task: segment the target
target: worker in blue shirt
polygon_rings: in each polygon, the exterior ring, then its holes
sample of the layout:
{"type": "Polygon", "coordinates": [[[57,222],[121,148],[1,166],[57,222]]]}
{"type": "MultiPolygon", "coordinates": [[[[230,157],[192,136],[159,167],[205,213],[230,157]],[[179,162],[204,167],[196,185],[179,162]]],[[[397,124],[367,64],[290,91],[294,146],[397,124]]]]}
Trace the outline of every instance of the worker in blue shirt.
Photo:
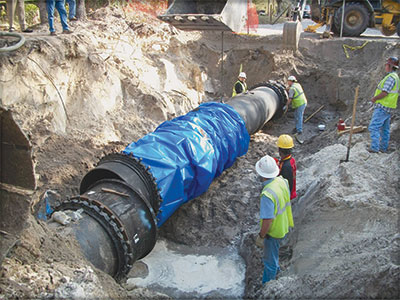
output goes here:
{"type": "Polygon", "coordinates": [[[280,242],[286,235],[289,231],[289,228],[294,226],[292,214],[288,181],[279,175],[279,169],[274,159],[270,156],[266,155],[257,162],[255,167],[258,174],[263,178],[264,186],[260,196],[260,231],[256,240],[256,245],[263,248],[263,256],[262,260],[264,265],[264,269],[262,281],[263,284],[271,280],[275,279],[279,269],[279,252],[280,242]]]}
{"type": "Polygon", "coordinates": [[[396,57],[389,57],[385,64],[385,70],[387,74],[385,76],[380,82],[375,92],[374,96],[371,100],[374,105],[374,111],[368,128],[370,132],[371,145],[368,151],[372,153],[387,152],[390,138],[390,127],[391,115],[397,107],[397,102],[399,94],[399,90],[400,82],[398,74],[396,72],[399,67],[399,59],[396,57]]]}

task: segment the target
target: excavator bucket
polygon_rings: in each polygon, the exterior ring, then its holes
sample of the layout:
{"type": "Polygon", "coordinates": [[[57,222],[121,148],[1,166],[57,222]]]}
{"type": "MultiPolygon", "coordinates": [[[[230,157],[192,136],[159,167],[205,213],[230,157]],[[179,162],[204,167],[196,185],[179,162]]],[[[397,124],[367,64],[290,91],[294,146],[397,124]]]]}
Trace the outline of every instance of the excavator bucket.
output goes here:
{"type": "Polygon", "coordinates": [[[239,32],[245,28],[247,19],[247,10],[248,0],[174,0],[166,12],[162,15],[158,16],[159,19],[169,23],[177,28],[184,30],[197,30],[201,31],[206,30],[239,32]]]}

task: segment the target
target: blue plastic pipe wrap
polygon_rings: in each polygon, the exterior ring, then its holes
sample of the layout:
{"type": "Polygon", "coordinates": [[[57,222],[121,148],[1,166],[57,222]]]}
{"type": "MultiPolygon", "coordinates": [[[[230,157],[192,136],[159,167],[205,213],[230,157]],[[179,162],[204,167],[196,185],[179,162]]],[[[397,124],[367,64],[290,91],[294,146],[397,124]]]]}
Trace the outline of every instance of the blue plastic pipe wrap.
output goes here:
{"type": "Polygon", "coordinates": [[[202,104],[196,109],[183,116],[178,117],[170,121],[166,121],[159,125],[155,131],[130,144],[122,151],[126,154],[130,154],[142,160],[145,165],[149,167],[152,174],[155,178],[163,201],[160,207],[157,217],[157,226],[160,227],[181,205],[205,192],[209,187],[212,181],[233,164],[237,157],[244,155],[248,149],[250,138],[244,122],[239,114],[229,105],[221,103],[210,102],[202,104]]]}

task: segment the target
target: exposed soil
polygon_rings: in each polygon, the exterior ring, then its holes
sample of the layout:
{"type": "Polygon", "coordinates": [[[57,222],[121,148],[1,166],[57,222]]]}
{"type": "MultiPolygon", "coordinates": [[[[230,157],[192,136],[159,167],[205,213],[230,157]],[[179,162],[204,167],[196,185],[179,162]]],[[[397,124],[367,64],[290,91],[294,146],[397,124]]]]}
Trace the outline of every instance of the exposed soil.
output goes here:
{"type": "Polygon", "coordinates": [[[346,158],[349,135],[337,135],[336,124],[340,116],[350,125],[355,87],[360,86],[355,125],[367,127],[372,113],[369,100],[384,73],[383,64],[386,57],[400,54],[398,39],[339,38],[323,40],[316,34],[302,34],[298,52],[283,50],[280,35],[267,36],[224,34],[224,69],[221,75],[221,33],[182,32],[145,14],[113,8],[103,8],[92,13],[87,22],[76,22],[73,35],[48,36],[47,27],[38,27],[18,51],[0,55],[0,107],[12,111],[13,117],[32,145],[37,187],[32,191],[18,192],[20,198],[14,207],[6,207],[23,226],[9,238],[2,230],[1,240],[13,240],[1,265],[0,299],[23,298],[127,298],[170,297],[151,289],[127,287],[92,266],[82,255],[78,246],[62,226],[38,220],[33,213],[44,192],[49,189],[56,193],[59,201],[79,193],[79,181],[105,154],[121,150],[131,142],[154,130],[161,122],[186,113],[203,102],[229,98],[241,64],[248,77],[248,86],[269,80],[285,81],[288,75],[295,75],[303,87],[308,99],[306,118],[323,105],[323,109],[306,123],[303,134],[304,144],[296,144],[294,155],[298,163],[297,185],[298,196],[293,205],[295,226],[286,239],[281,252],[281,272],[277,280],[261,286],[262,267],[261,252],[253,243],[258,229],[259,195],[262,185],[253,168],[256,161],[265,154],[277,156],[276,140],[281,133],[290,133],[294,125],[293,112],[270,122],[259,132],[252,136],[248,153],[212,183],[208,191],[196,199],[182,206],[160,229],[160,238],[191,246],[234,246],[246,262],[245,298],[399,298],[400,266],[400,237],[398,229],[399,197],[399,155],[400,125],[398,111],[392,117],[390,149],[388,153],[372,154],[367,151],[370,142],[368,130],[353,135],[349,162],[340,162],[346,158]],[[366,43],[362,48],[348,51],[348,59],[342,45],[361,46],[366,43]],[[326,124],[326,131],[318,131],[317,124],[326,124]]]}

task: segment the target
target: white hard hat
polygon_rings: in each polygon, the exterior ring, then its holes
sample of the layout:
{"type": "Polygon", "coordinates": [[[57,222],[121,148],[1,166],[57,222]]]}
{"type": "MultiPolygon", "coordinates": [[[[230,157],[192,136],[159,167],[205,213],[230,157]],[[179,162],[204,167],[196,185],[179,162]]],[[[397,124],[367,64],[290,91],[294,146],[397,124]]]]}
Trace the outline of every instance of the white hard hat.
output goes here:
{"type": "Polygon", "coordinates": [[[246,73],[244,72],[240,72],[239,76],[237,77],[247,78],[246,73]]]}
{"type": "Polygon", "coordinates": [[[279,169],[276,162],[271,156],[267,155],[263,157],[256,163],[255,167],[257,172],[260,176],[261,176],[265,178],[272,178],[276,177],[279,173],[279,169]]]}
{"type": "Polygon", "coordinates": [[[296,82],[297,81],[295,76],[292,75],[288,77],[288,80],[291,81],[296,82]]]}

